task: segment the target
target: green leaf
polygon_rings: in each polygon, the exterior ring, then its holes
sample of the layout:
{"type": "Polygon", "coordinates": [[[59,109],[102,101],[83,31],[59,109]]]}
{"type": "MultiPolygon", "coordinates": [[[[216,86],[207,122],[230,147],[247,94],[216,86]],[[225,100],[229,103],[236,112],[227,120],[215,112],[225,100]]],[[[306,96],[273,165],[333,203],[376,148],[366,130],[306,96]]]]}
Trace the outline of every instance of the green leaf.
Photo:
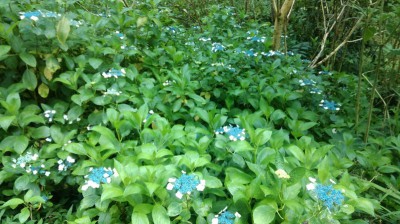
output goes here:
{"type": "Polygon", "coordinates": [[[170,220],[168,216],[167,211],[162,205],[156,204],[153,208],[152,214],[153,222],[155,223],[166,224],[170,223],[170,220]]]}
{"type": "Polygon", "coordinates": [[[270,223],[274,220],[276,211],[275,210],[272,206],[264,205],[260,205],[253,210],[253,223],[256,224],[266,224],[270,223]]]}
{"type": "Polygon", "coordinates": [[[65,150],[74,154],[79,155],[86,155],[87,153],[82,143],[70,143],[65,146],[65,150]]]}
{"type": "Polygon", "coordinates": [[[34,55],[24,52],[22,53],[20,53],[19,56],[26,64],[32,67],[36,67],[37,66],[36,57],[35,59],[34,55]]]}
{"type": "Polygon", "coordinates": [[[256,136],[254,142],[257,146],[259,146],[263,145],[269,141],[271,137],[272,133],[272,131],[261,129],[256,129],[255,136],[256,136]]]}
{"type": "Polygon", "coordinates": [[[293,155],[295,158],[301,162],[305,162],[305,155],[302,149],[301,150],[298,146],[294,145],[292,145],[288,147],[286,151],[293,155]]]}
{"type": "Polygon", "coordinates": [[[168,216],[172,217],[174,216],[178,216],[182,211],[182,203],[174,202],[172,202],[168,207],[168,213],[167,211],[168,216]]]}
{"type": "Polygon", "coordinates": [[[26,207],[22,209],[18,217],[18,218],[20,222],[21,223],[25,223],[26,221],[30,216],[30,212],[28,208],[26,207]]]}
{"type": "Polygon", "coordinates": [[[0,124],[1,128],[5,131],[7,131],[8,128],[16,117],[17,116],[6,116],[0,115],[0,124]]]}
{"type": "Polygon", "coordinates": [[[22,199],[18,198],[13,198],[9,200],[0,207],[2,208],[9,207],[13,209],[14,209],[19,205],[24,203],[24,201],[22,199]]]}
{"type": "Polygon", "coordinates": [[[11,47],[12,46],[4,45],[0,45],[0,57],[6,54],[10,51],[11,47]]]}
{"type": "Polygon", "coordinates": [[[203,177],[206,182],[206,187],[209,188],[218,188],[222,187],[222,183],[219,178],[213,176],[209,176],[207,175],[203,177]]]}
{"type": "Polygon", "coordinates": [[[124,194],[123,190],[119,187],[114,186],[109,184],[105,184],[104,186],[103,184],[103,192],[101,196],[101,201],[103,201],[107,199],[119,197],[123,195],[124,194]]]}
{"type": "Polygon", "coordinates": [[[112,131],[109,129],[105,127],[101,126],[95,126],[91,129],[94,131],[99,133],[100,134],[114,146],[116,150],[118,150],[120,149],[120,145],[119,142],[112,131]]]}
{"type": "Polygon", "coordinates": [[[38,91],[39,95],[43,98],[47,98],[47,97],[49,93],[49,89],[47,85],[43,83],[42,82],[39,86],[38,91]]]}
{"type": "Polygon", "coordinates": [[[65,45],[65,43],[69,35],[70,31],[70,24],[69,19],[64,16],[58,23],[56,29],[57,34],[57,38],[62,45],[65,45]]]}
{"type": "Polygon", "coordinates": [[[131,218],[131,223],[138,224],[148,224],[150,223],[146,214],[135,212],[133,212],[131,218]]]}
{"type": "Polygon", "coordinates": [[[29,176],[25,175],[18,177],[15,181],[14,185],[15,189],[20,191],[25,190],[27,189],[30,182],[29,176]]]}
{"type": "Polygon", "coordinates": [[[374,212],[374,208],[373,204],[369,199],[363,198],[357,198],[356,200],[355,198],[355,203],[352,203],[354,207],[358,210],[361,210],[373,216],[375,216],[374,212]]]}
{"type": "Polygon", "coordinates": [[[26,69],[23,75],[22,79],[23,83],[26,87],[28,90],[32,91],[36,88],[38,83],[37,84],[37,79],[35,74],[34,73],[31,69],[26,69]]]}
{"type": "Polygon", "coordinates": [[[236,168],[230,167],[229,166],[226,170],[226,174],[227,178],[228,179],[232,182],[238,185],[244,184],[248,184],[253,178],[253,177],[242,171],[236,168]]]}
{"type": "Polygon", "coordinates": [[[91,66],[95,69],[97,69],[103,62],[103,60],[96,58],[90,58],[88,61],[91,66]]]}
{"type": "Polygon", "coordinates": [[[29,140],[26,136],[22,136],[23,135],[19,136],[15,136],[14,141],[14,151],[18,153],[18,154],[22,154],[28,146],[29,142],[29,140]]]}

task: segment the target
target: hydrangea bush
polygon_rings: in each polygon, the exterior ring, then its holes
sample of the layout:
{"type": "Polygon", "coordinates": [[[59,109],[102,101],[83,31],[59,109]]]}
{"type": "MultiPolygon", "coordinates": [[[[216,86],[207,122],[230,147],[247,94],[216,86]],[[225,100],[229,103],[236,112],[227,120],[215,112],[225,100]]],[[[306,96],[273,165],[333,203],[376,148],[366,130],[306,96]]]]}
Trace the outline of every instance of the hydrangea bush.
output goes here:
{"type": "MultiPolygon", "coordinates": [[[[74,4],[45,1],[44,5],[13,4],[7,5],[0,3],[0,72],[5,78],[0,80],[0,151],[1,155],[0,188],[0,219],[7,223],[230,223],[366,223],[374,218],[380,207],[378,200],[368,193],[370,176],[363,176],[363,168],[376,169],[381,165],[370,161],[368,151],[357,151],[365,147],[357,142],[348,117],[355,112],[346,95],[355,93],[354,75],[309,69],[302,55],[292,52],[271,51],[273,28],[265,23],[241,23],[236,18],[236,9],[220,5],[209,7],[209,16],[201,19],[201,23],[186,27],[175,21],[172,9],[157,1],[139,1],[129,9],[120,1],[106,1],[97,6],[86,3],[74,4]],[[336,93],[338,82],[349,94],[336,93]],[[318,177],[318,181],[309,182],[308,177],[318,177]],[[338,184],[329,184],[330,179],[338,180],[338,184]]],[[[390,162],[390,152],[384,152],[386,165],[390,162]]]]}

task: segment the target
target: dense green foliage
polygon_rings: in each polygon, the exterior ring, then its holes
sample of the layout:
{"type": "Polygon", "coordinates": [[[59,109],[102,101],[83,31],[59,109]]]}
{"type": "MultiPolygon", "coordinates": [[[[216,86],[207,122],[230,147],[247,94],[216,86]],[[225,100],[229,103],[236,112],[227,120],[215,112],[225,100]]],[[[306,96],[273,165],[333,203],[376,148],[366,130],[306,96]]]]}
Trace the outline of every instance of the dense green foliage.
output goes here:
{"type": "MultiPolygon", "coordinates": [[[[399,165],[400,140],[397,108],[390,104],[385,110],[373,107],[372,122],[367,121],[370,104],[369,85],[359,81],[359,76],[345,72],[330,70],[331,66],[310,68],[310,52],[295,48],[291,51],[271,51],[273,29],[269,23],[258,20],[257,12],[252,16],[240,8],[211,4],[204,10],[187,12],[190,16],[181,16],[182,1],[142,1],[131,3],[127,1],[48,1],[38,4],[28,1],[5,0],[0,3],[0,151],[0,219],[5,223],[223,223],[223,218],[230,223],[356,223],[382,222],[393,223],[400,220],[399,165]],[[390,111],[390,117],[382,116],[381,111],[390,111]],[[370,133],[367,141],[363,141],[366,133],[370,133]],[[378,120],[387,119],[383,124],[378,120]]],[[[292,38],[293,46],[300,46],[303,40],[292,38]]]]}

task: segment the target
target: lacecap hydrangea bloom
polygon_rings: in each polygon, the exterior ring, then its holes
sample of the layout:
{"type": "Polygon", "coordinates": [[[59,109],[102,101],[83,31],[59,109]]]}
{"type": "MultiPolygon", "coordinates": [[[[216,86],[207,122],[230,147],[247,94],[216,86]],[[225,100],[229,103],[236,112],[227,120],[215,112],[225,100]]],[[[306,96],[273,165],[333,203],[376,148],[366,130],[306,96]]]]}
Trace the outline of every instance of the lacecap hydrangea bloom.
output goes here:
{"type": "Polygon", "coordinates": [[[90,187],[95,188],[99,188],[101,183],[110,183],[111,181],[111,177],[117,177],[118,175],[117,171],[114,169],[102,167],[98,167],[100,168],[90,168],[89,170],[89,174],[85,176],[85,183],[82,187],[82,190],[85,191],[90,187]]]}
{"type": "Polygon", "coordinates": [[[65,171],[75,163],[75,159],[73,157],[69,156],[64,160],[58,160],[58,169],[61,173],[61,171],[65,171]]]}
{"type": "Polygon", "coordinates": [[[39,166],[35,166],[29,165],[29,166],[26,170],[27,173],[31,173],[35,175],[42,174],[46,176],[49,176],[50,175],[50,171],[45,170],[45,166],[46,165],[42,164],[39,166]]]}
{"type": "Polygon", "coordinates": [[[196,176],[193,174],[186,174],[186,172],[182,171],[182,175],[178,178],[170,178],[168,179],[167,190],[176,190],[176,192],[175,196],[180,199],[186,194],[189,195],[195,190],[199,191],[203,191],[205,188],[205,180],[201,180],[196,176]]]}
{"type": "Polygon", "coordinates": [[[29,163],[38,159],[38,154],[33,154],[30,152],[28,152],[24,155],[22,155],[17,158],[19,159],[12,159],[13,163],[11,166],[14,168],[18,167],[25,168],[27,163],[29,163]]]}
{"type": "Polygon", "coordinates": [[[53,120],[53,118],[56,113],[56,111],[54,110],[48,110],[44,111],[44,113],[45,118],[49,119],[48,120],[48,122],[52,122],[53,120]]]}
{"type": "Polygon", "coordinates": [[[227,207],[225,207],[219,214],[215,215],[215,216],[212,220],[212,224],[233,224],[236,218],[240,218],[242,216],[237,212],[233,213],[229,211],[225,211],[227,210],[227,207]]]}
{"type": "Polygon", "coordinates": [[[220,128],[215,131],[216,134],[224,134],[224,133],[228,135],[230,140],[233,141],[238,141],[236,140],[244,141],[246,137],[245,129],[240,128],[239,126],[234,126],[230,125],[228,126],[224,126],[220,128]]]}
{"type": "Polygon", "coordinates": [[[225,49],[225,45],[224,47],[221,43],[212,43],[212,52],[224,51],[223,50],[225,49]]]}
{"type": "Polygon", "coordinates": [[[126,72],[125,69],[119,69],[121,70],[116,69],[112,69],[107,72],[103,72],[102,75],[105,78],[110,78],[112,77],[117,78],[125,76],[126,72]]]}
{"type": "MultiPolygon", "coordinates": [[[[317,183],[316,184],[316,179],[311,177],[309,178],[310,182],[306,187],[312,194],[317,200],[321,201],[323,205],[329,209],[329,211],[330,211],[336,207],[342,205],[344,198],[344,197],[341,191],[333,188],[333,185],[324,185],[317,183]]],[[[336,182],[330,181],[334,184],[336,182]]]]}
{"type": "Polygon", "coordinates": [[[339,111],[340,109],[341,104],[340,106],[340,104],[333,102],[335,101],[321,100],[320,104],[319,105],[326,110],[339,111]]]}

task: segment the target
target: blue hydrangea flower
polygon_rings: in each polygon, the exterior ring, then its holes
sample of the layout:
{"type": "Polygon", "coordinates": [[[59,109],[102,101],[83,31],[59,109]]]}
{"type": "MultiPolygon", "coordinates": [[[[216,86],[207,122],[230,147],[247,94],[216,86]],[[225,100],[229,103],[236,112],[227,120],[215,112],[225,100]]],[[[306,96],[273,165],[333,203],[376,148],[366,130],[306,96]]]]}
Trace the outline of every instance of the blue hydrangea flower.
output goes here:
{"type": "Polygon", "coordinates": [[[328,76],[332,75],[332,72],[328,71],[321,71],[319,72],[318,73],[318,74],[323,75],[330,75],[328,76]]]}
{"type": "Polygon", "coordinates": [[[318,94],[318,95],[322,94],[322,90],[321,90],[318,88],[311,88],[309,92],[312,94],[318,94]]]}
{"type": "Polygon", "coordinates": [[[250,49],[242,52],[243,53],[247,56],[250,57],[254,57],[258,55],[258,54],[256,51],[255,53],[253,49],[250,49]]]}
{"type": "Polygon", "coordinates": [[[262,37],[255,36],[251,37],[247,37],[247,40],[249,40],[253,42],[259,42],[264,43],[266,39],[266,37],[262,37]]]}
{"type": "Polygon", "coordinates": [[[75,159],[73,157],[69,156],[64,160],[58,160],[58,169],[61,173],[61,171],[65,171],[73,165],[74,162],[75,164],[75,159]]]}
{"type": "Polygon", "coordinates": [[[340,109],[341,104],[340,106],[340,104],[333,102],[335,101],[321,100],[320,104],[318,104],[326,110],[339,111],[340,109]]]}
{"type": "Polygon", "coordinates": [[[54,110],[48,110],[44,111],[44,113],[45,118],[49,119],[48,120],[48,122],[52,122],[53,120],[53,118],[56,113],[56,111],[54,110]]]}
{"type": "MultiPolygon", "coordinates": [[[[331,210],[338,206],[342,205],[343,201],[344,201],[344,197],[341,191],[334,189],[332,185],[324,185],[316,183],[316,179],[311,177],[308,179],[312,182],[306,185],[307,190],[311,191],[313,196],[318,200],[320,200],[323,204],[326,207],[330,210],[331,210]]],[[[330,183],[335,183],[332,179],[330,183]]]]}
{"type": "Polygon", "coordinates": [[[241,216],[237,211],[234,215],[232,212],[228,211],[226,211],[227,207],[225,207],[219,214],[215,215],[215,216],[212,220],[212,224],[233,224],[235,220],[235,218],[240,218],[241,216]]]}
{"type": "Polygon", "coordinates": [[[20,12],[19,15],[20,13],[20,18],[21,20],[26,18],[29,19],[36,21],[42,16],[42,13],[39,9],[38,11],[24,12],[20,12]]]}
{"type": "Polygon", "coordinates": [[[221,43],[213,43],[212,46],[212,52],[224,51],[223,50],[225,49],[225,45],[224,47],[221,43]]]}
{"type": "Polygon", "coordinates": [[[270,51],[266,53],[264,52],[262,52],[262,55],[269,57],[274,56],[282,56],[285,54],[281,53],[283,52],[277,51],[270,50],[270,51]]]}
{"type": "Polygon", "coordinates": [[[19,159],[12,159],[13,163],[11,166],[14,168],[18,167],[25,168],[27,164],[33,161],[37,161],[38,157],[38,154],[33,154],[30,152],[28,152],[24,155],[22,155],[17,158],[19,159]]]}
{"type": "Polygon", "coordinates": [[[243,129],[238,126],[233,127],[232,125],[228,125],[230,126],[225,126],[220,128],[215,131],[216,134],[224,134],[224,133],[228,135],[230,140],[232,141],[236,141],[238,140],[242,141],[245,140],[246,136],[245,129],[243,129]]]}
{"type": "Polygon", "coordinates": [[[82,190],[85,191],[90,187],[95,188],[99,188],[101,183],[110,183],[111,181],[111,177],[117,177],[118,175],[117,171],[114,169],[102,167],[98,167],[100,168],[90,168],[89,170],[89,174],[85,176],[85,183],[82,187],[82,190]]]}
{"type": "Polygon", "coordinates": [[[117,37],[121,39],[121,40],[125,38],[124,34],[120,33],[119,31],[115,31],[117,37]]]}
{"type": "Polygon", "coordinates": [[[299,80],[300,86],[314,86],[316,83],[314,80],[308,79],[301,79],[299,80]]]}
{"type": "Polygon", "coordinates": [[[50,171],[45,170],[45,166],[46,165],[42,164],[39,166],[35,166],[29,165],[29,166],[26,170],[27,173],[31,173],[35,175],[40,174],[44,174],[42,175],[48,176],[50,175],[50,171]]]}
{"type": "Polygon", "coordinates": [[[178,30],[174,27],[171,26],[167,27],[167,30],[173,34],[175,34],[177,31],[178,30]]]}
{"type": "Polygon", "coordinates": [[[199,38],[199,40],[203,42],[211,41],[211,38],[207,37],[209,38],[203,37],[199,38]]]}
{"type": "Polygon", "coordinates": [[[119,69],[121,70],[116,69],[112,69],[107,72],[103,72],[102,75],[105,78],[110,78],[112,77],[117,78],[125,76],[126,72],[125,69],[119,69]]]}
{"type": "Polygon", "coordinates": [[[196,190],[199,191],[203,191],[205,187],[205,180],[199,180],[199,178],[193,174],[187,175],[186,172],[182,171],[182,174],[178,179],[174,178],[169,178],[167,186],[167,190],[176,190],[176,197],[180,199],[182,198],[184,194],[190,195],[192,191],[196,190]]]}
{"type": "Polygon", "coordinates": [[[149,110],[149,111],[146,117],[143,121],[143,123],[146,123],[149,118],[154,114],[154,111],[153,110],[149,110]]]}
{"type": "Polygon", "coordinates": [[[123,91],[119,91],[113,88],[109,88],[111,89],[107,89],[107,91],[103,93],[105,97],[107,95],[118,96],[123,93],[121,92],[123,91]]]}

